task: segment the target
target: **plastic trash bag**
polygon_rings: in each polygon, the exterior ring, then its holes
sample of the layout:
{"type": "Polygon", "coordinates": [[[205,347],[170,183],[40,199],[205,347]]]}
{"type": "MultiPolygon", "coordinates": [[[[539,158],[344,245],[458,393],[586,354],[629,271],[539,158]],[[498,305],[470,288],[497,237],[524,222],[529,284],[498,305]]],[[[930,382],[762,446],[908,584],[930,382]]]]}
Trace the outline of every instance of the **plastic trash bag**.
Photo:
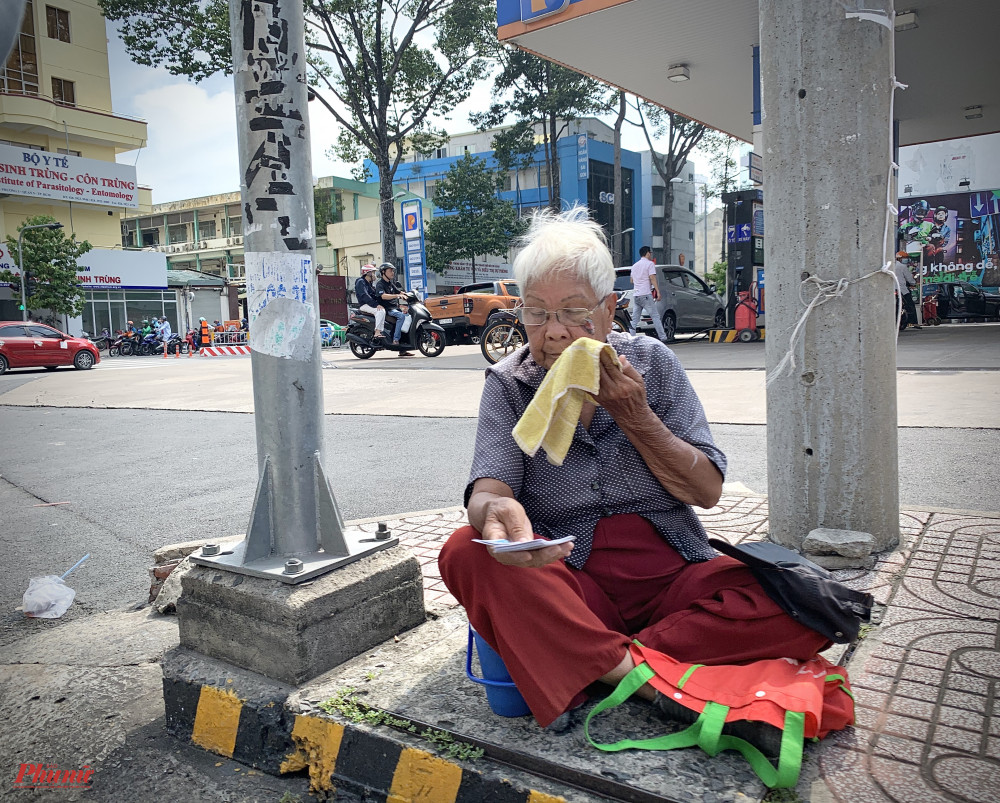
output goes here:
{"type": "Polygon", "coordinates": [[[37,618],[59,618],[64,614],[74,600],[76,591],[66,586],[62,578],[57,575],[30,578],[28,588],[23,597],[23,609],[26,616],[37,618]]]}

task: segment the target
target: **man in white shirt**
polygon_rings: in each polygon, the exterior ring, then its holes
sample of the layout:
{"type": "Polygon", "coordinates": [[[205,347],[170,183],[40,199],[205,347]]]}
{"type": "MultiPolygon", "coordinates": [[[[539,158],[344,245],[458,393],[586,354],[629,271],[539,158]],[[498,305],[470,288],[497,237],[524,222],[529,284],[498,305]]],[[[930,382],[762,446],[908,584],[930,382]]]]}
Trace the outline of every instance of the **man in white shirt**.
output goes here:
{"type": "Polygon", "coordinates": [[[650,258],[651,250],[650,246],[643,246],[640,250],[640,260],[634,264],[631,270],[631,279],[634,289],[631,305],[632,316],[631,320],[630,333],[634,335],[643,311],[647,311],[652,319],[659,339],[665,342],[666,336],[656,306],[656,299],[659,295],[655,264],[650,258]]]}

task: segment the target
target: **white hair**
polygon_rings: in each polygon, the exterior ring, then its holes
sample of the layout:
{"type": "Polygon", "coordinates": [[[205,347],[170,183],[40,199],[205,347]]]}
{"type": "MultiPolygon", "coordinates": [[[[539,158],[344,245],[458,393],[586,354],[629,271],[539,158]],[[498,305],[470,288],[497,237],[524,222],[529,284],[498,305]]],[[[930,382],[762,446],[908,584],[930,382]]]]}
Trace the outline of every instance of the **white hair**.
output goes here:
{"type": "Polygon", "coordinates": [[[589,211],[586,206],[576,205],[560,214],[548,209],[536,213],[531,220],[530,228],[521,241],[523,248],[514,259],[513,270],[523,295],[534,282],[545,280],[559,274],[583,281],[590,286],[598,298],[604,298],[613,291],[615,278],[613,262],[602,227],[589,217],[589,211]]]}

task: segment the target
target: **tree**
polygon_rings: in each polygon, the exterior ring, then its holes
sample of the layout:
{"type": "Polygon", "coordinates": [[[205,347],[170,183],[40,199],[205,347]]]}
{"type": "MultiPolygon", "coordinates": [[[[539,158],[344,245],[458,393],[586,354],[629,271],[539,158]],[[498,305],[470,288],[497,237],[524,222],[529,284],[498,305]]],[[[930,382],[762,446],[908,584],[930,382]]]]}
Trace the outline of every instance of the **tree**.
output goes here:
{"type": "Polygon", "coordinates": [[[634,107],[638,112],[639,122],[651,151],[652,163],[665,184],[664,215],[664,232],[663,237],[665,257],[669,262],[672,254],[672,215],[674,190],[672,179],[679,176],[689,158],[691,151],[700,143],[708,129],[703,125],[678,114],[637,99],[634,107]],[[658,153],[653,144],[653,138],[658,138],[668,136],[666,152],[658,153]]]}
{"type": "MultiPolygon", "coordinates": [[[[34,292],[28,300],[29,310],[47,309],[61,315],[78,316],[83,312],[86,300],[85,294],[77,282],[77,258],[90,251],[92,247],[88,241],[77,242],[74,235],[66,236],[61,229],[32,229],[24,232],[21,238],[21,248],[24,263],[18,276],[7,270],[0,271],[0,281],[9,283],[16,298],[20,298],[22,277],[26,273],[37,282],[34,292]]],[[[19,235],[25,227],[57,222],[55,218],[43,215],[29,217],[18,229],[19,235]]],[[[18,236],[7,236],[6,241],[8,253],[15,257],[18,253],[18,236]]]]}
{"type": "MultiPolygon", "coordinates": [[[[513,127],[496,135],[493,144],[495,150],[510,156],[514,163],[527,164],[535,149],[535,128],[541,129],[545,169],[549,192],[549,207],[558,212],[562,206],[557,141],[567,130],[569,122],[583,115],[605,111],[604,86],[595,80],[516,48],[502,44],[495,47],[495,55],[500,64],[500,72],[494,83],[494,102],[487,111],[469,116],[473,123],[482,130],[499,126],[512,116],[517,122],[513,127]]],[[[500,163],[503,168],[504,160],[501,156],[500,163]]]]}
{"type": "MultiPolygon", "coordinates": [[[[479,54],[486,52],[489,33],[495,38],[495,7],[478,0],[305,0],[305,19],[311,95],[343,126],[332,153],[346,161],[359,162],[366,154],[379,170],[383,258],[394,263],[396,226],[392,203],[394,174],[400,162],[411,148],[424,153],[445,139],[445,134],[430,123],[433,117],[447,118],[448,112],[467,99],[475,82],[487,73],[488,60],[479,54]]],[[[122,38],[132,59],[141,64],[164,66],[169,72],[200,80],[216,72],[232,73],[228,4],[222,0],[176,0],[166,4],[143,0],[99,0],[105,18],[121,23],[122,38]]]]}
{"type": "MultiPolygon", "coordinates": [[[[740,171],[735,157],[738,141],[733,137],[722,132],[712,130],[707,132],[698,149],[708,157],[712,180],[704,187],[706,198],[706,209],[708,199],[715,198],[732,191],[748,188],[750,184],[749,179],[739,175],[740,171]]],[[[722,261],[726,262],[726,233],[728,229],[728,221],[726,217],[727,207],[723,206],[724,211],[720,257],[722,261]]]]}
{"type": "Polygon", "coordinates": [[[622,208],[623,188],[621,162],[621,132],[623,124],[626,118],[627,106],[626,94],[619,90],[612,96],[617,99],[618,111],[614,126],[613,183],[614,200],[612,214],[612,230],[610,234],[613,264],[616,268],[622,264],[622,208]]]}
{"type": "Polygon", "coordinates": [[[434,202],[438,212],[448,212],[453,214],[436,214],[426,229],[428,268],[441,274],[451,261],[469,258],[472,262],[472,281],[475,282],[475,259],[477,255],[500,253],[508,250],[513,239],[525,231],[525,223],[519,219],[513,204],[498,197],[499,184],[496,172],[489,167],[486,160],[466,153],[462,159],[455,162],[437,185],[434,202]]]}
{"type": "Polygon", "coordinates": [[[317,188],[313,190],[315,226],[317,233],[325,233],[328,225],[342,221],[343,208],[339,198],[331,188],[317,188]]]}

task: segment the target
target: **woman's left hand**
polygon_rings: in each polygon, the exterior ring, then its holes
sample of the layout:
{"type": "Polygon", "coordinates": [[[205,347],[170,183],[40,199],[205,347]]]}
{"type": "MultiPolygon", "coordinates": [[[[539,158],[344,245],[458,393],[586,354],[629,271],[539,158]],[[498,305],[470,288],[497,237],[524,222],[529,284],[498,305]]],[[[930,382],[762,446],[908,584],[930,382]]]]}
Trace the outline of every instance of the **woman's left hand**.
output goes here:
{"type": "Polygon", "coordinates": [[[600,369],[600,390],[595,398],[598,403],[606,409],[620,427],[627,429],[629,423],[643,420],[650,414],[644,379],[623,355],[618,358],[621,366],[621,371],[612,362],[613,358],[602,351],[600,369]]]}

